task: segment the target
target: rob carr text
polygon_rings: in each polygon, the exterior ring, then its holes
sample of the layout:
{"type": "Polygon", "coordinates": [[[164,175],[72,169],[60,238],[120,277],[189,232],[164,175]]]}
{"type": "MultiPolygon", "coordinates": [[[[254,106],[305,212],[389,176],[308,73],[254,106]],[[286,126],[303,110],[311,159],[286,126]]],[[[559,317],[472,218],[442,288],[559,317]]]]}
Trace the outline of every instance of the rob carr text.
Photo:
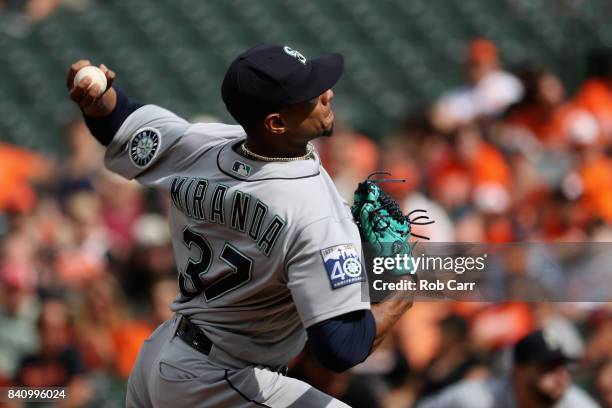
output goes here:
{"type": "Polygon", "coordinates": [[[372,282],[373,289],[377,291],[446,291],[467,291],[474,290],[476,283],[474,282],[460,282],[455,279],[452,279],[444,281],[438,279],[431,281],[423,279],[416,282],[412,280],[401,280],[397,282],[387,282],[379,279],[372,282]]]}

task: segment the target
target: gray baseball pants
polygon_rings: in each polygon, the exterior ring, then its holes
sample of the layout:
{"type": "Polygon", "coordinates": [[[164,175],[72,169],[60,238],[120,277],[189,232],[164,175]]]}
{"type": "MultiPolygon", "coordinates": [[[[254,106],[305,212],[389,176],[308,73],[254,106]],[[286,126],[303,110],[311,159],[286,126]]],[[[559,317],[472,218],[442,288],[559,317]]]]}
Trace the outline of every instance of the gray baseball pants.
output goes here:
{"type": "Polygon", "coordinates": [[[128,382],[126,406],[130,408],[166,407],[171,408],[198,408],[289,407],[304,408],[314,407],[347,408],[347,405],[301,381],[289,377],[262,366],[248,366],[240,369],[225,367],[208,356],[194,349],[175,335],[179,319],[177,315],[158,327],[142,346],[128,382]]]}

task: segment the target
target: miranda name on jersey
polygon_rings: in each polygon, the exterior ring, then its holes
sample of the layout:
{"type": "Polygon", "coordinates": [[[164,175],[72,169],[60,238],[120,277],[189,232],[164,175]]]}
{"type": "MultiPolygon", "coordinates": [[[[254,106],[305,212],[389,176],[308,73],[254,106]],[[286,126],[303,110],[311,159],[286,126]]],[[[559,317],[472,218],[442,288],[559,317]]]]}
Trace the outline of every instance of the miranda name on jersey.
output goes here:
{"type": "Polygon", "coordinates": [[[265,255],[269,255],[286,224],[285,220],[276,215],[272,219],[264,228],[263,224],[268,212],[268,206],[258,199],[253,203],[250,195],[239,190],[234,190],[232,195],[228,195],[228,186],[222,184],[212,185],[207,179],[176,176],[172,181],[170,188],[170,193],[173,204],[185,215],[196,220],[220,224],[246,234],[253,240],[257,242],[257,246],[265,255]],[[210,192],[207,198],[206,193],[210,187],[210,192]]]}

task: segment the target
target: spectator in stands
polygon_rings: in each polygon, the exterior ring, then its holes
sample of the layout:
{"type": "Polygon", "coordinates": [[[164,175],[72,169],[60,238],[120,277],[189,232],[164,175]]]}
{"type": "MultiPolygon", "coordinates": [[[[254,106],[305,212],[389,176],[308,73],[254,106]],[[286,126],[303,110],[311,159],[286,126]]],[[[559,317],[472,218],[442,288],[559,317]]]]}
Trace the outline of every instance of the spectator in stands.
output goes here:
{"type": "MultiPolygon", "coordinates": [[[[32,25],[40,22],[46,19],[64,2],[68,3],[68,0],[0,0],[0,33],[9,35],[15,37],[24,37],[31,31],[32,25]]],[[[71,0],[72,3],[82,1],[80,0],[71,0]]]]}
{"type": "Polygon", "coordinates": [[[169,277],[176,281],[176,272],[170,237],[170,232],[166,220],[158,214],[147,213],[139,217],[134,223],[132,231],[134,239],[134,246],[125,265],[119,268],[118,278],[126,294],[134,305],[141,305],[150,300],[153,285],[157,280],[169,277]]]}
{"type": "Polygon", "coordinates": [[[509,188],[511,184],[511,170],[505,157],[495,145],[486,141],[480,128],[474,125],[468,125],[459,129],[453,137],[452,142],[452,154],[443,162],[439,164],[435,173],[431,174],[430,187],[434,200],[449,209],[451,218],[459,217],[466,211],[473,207],[485,214],[498,214],[503,213],[509,208],[510,202],[509,188]]]}
{"type": "Polygon", "coordinates": [[[13,378],[22,357],[35,351],[38,346],[38,339],[36,333],[36,319],[38,311],[38,300],[33,290],[33,283],[23,279],[24,274],[14,269],[18,266],[5,263],[0,265],[0,378],[13,378]]]}
{"type": "Polygon", "coordinates": [[[598,368],[596,375],[595,385],[599,400],[603,408],[612,408],[612,358],[608,358],[602,362],[598,368]]]}
{"type": "Polygon", "coordinates": [[[108,275],[89,284],[85,291],[84,307],[79,308],[81,312],[77,324],[79,336],[78,336],[85,362],[89,370],[100,370],[126,378],[131,370],[140,346],[152,331],[152,327],[146,322],[128,318],[126,301],[116,281],[108,275]]]}
{"type": "Polygon", "coordinates": [[[32,210],[36,202],[36,195],[34,190],[31,185],[31,181],[43,178],[49,169],[48,165],[44,159],[37,154],[10,144],[4,143],[0,143],[0,211],[8,211],[20,213],[28,212],[32,210]]]}
{"type": "Polygon", "coordinates": [[[66,242],[56,253],[55,269],[59,280],[68,287],[83,287],[100,278],[105,273],[107,264],[106,255],[109,245],[109,239],[108,234],[100,219],[100,198],[91,191],[87,192],[83,191],[69,195],[66,199],[65,208],[68,216],[74,226],[73,230],[74,234],[70,243],[66,242]]]}
{"type": "Polygon", "coordinates": [[[519,407],[542,408],[572,408],[576,407],[587,408],[596,408],[597,404],[583,391],[572,383],[567,367],[569,359],[562,350],[554,337],[547,332],[537,331],[531,333],[519,341],[514,348],[514,365],[511,375],[507,378],[498,378],[482,381],[463,381],[422,402],[418,408],[510,408],[519,407]]]}
{"type": "Polygon", "coordinates": [[[316,141],[321,146],[321,159],[343,198],[352,203],[355,186],[372,172],[376,171],[379,160],[379,155],[378,146],[369,138],[364,135],[356,133],[350,129],[336,126],[334,137],[316,141]]]}
{"type": "Polygon", "coordinates": [[[483,216],[479,212],[473,211],[467,211],[455,220],[454,227],[454,235],[456,242],[485,242],[486,240],[485,221],[483,216]]]}
{"type": "Polygon", "coordinates": [[[441,335],[441,341],[439,352],[429,365],[423,374],[419,376],[423,379],[420,394],[420,398],[431,395],[452,384],[464,379],[473,379],[487,377],[489,372],[472,349],[473,345],[469,333],[469,326],[467,321],[458,315],[451,315],[440,321],[441,335]]]}
{"type": "Polygon", "coordinates": [[[91,398],[91,388],[85,377],[85,368],[79,351],[75,344],[75,335],[69,305],[62,297],[50,297],[43,301],[37,326],[41,346],[38,352],[27,356],[22,359],[16,378],[17,385],[24,387],[67,387],[66,396],[75,407],[81,405],[91,398]]]}
{"type": "Polygon", "coordinates": [[[0,3],[0,11],[6,10],[23,12],[28,18],[35,22],[43,20],[51,14],[62,2],[62,0],[25,0],[27,1],[19,0],[2,0],[0,3]]]}
{"type": "Polygon", "coordinates": [[[598,122],[603,134],[603,141],[608,145],[612,140],[612,53],[609,49],[595,51],[590,54],[587,61],[589,78],[584,82],[576,93],[575,100],[578,105],[592,113],[598,122]]]}
{"type": "Polygon", "coordinates": [[[466,126],[459,130],[455,138],[456,160],[456,166],[462,170],[467,172],[470,178],[472,188],[471,199],[476,208],[484,213],[497,214],[505,212],[510,206],[510,194],[509,189],[511,181],[511,169],[501,151],[494,145],[484,140],[483,132],[477,126],[466,126]]]}
{"type": "MultiPolygon", "coordinates": [[[[537,303],[532,306],[534,318],[538,327],[542,327],[544,331],[554,333],[555,337],[559,339],[560,346],[567,356],[576,360],[585,354],[585,345],[581,335],[576,326],[573,322],[563,315],[558,302],[551,302],[549,303],[537,303]]],[[[544,258],[547,265],[551,265],[553,261],[551,256],[535,249],[531,260],[538,262],[537,266],[538,272],[542,274],[546,268],[542,261],[544,258]]],[[[562,280],[565,277],[561,276],[554,276],[554,279],[562,280]]],[[[559,293],[564,289],[558,288],[559,293]]]]}
{"type": "Polygon", "coordinates": [[[482,116],[488,116],[502,113],[506,108],[520,99],[523,93],[523,86],[516,77],[502,69],[497,47],[490,40],[483,38],[477,38],[470,42],[467,54],[467,68],[468,84],[445,93],[434,105],[432,109],[432,119],[435,126],[439,129],[447,132],[469,123],[482,116]]]}
{"type": "Polygon", "coordinates": [[[62,202],[73,193],[85,191],[89,192],[94,190],[94,182],[97,175],[103,167],[103,150],[99,144],[91,136],[83,120],[80,118],[70,122],[66,128],[66,143],[68,150],[67,157],[58,165],[55,183],[57,196],[62,202]]]}
{"type": "MultiPolygon", "coordinates": [[[[471,332],[473,341],[481,345],[484,349],[498,351],[515,343],[533,330],[533,319],[530,306],[529,304],[520,302],[503,302],[490,304],[478,311],[471,319],[471,332]]],[[[524,258],[518,250],[514,253],[510,247],[506,251],[506,273],[519,263],[523,262],[524,258]]]]}
{"type": "Polygon", "coordinates": [[[134,181],[129,181],[104,169],[95,180],[95,187],[101,201],[102,206],[101,211],[101,217],[109,235],[111,244],[110,251],[112,256],[121,260],[126,260],[129,256],[134,244],[134,238],[133,233],[135,223],[143,212],[143,196],[141,187],[134,181]]]}
{"type": "Polygon", "coordinates": [[[571,141],[581,141],[586,144],[595,141],[599,136],[599,125],[591,113],[575,102],[566,100],[564,87],[559,78],[551,72],[537,69],[533,69],[525,71],[521,76],[525,89],[525,94],[521,101],[509,110],[507,117],[507,123],[512,126],[521,130],[536,138],[542,143],[549,146],[565,146],[571,141]]]}
{"type": "Polygon", "coordinates": [[[574,177],[573,198],[578,198],[581,209],[589,215],[592,220],[601,219],[609,223],[612,222],[612,159],[603,145],[591,143],[589,144],[575,144],[574,148],[577,153],[576,156],[575,171],[568,175],[569,180],[574,177]]]}
{"type": "Polygon", "coordinates": [[[59,297],[50,297],[43,302],[37,324],[38,333],[40,338],[41,347],[37,353],[26,356],[21,362],[17,378],[20,385],[34,387],[58,387],[67,386],[73,378],[84,373],[84,368],[80,354],[74,343],[74,334],[68,305],[65,300],[59,297]]]}
{"type": "Polygon", "coordinates": [[[604,307],[594,312],[589,320],[591,331],[586,347],[585,354],[585,361],[593,365],[599,363],[601,359],[612,359],[612,349],[609,344],[612,344],[612,305],[608,305],[608,308],[604,307]]]}
{"type": "Polygon", "coordinates": [[[172,276],[164,276],[159,278],[152,284],[150,293],[151,311],[152,309],[150,326],[152,332],[158,325],[171,318],[172,314],[170,307],[176,296],[178,289],[176,279],[172,276]]]}

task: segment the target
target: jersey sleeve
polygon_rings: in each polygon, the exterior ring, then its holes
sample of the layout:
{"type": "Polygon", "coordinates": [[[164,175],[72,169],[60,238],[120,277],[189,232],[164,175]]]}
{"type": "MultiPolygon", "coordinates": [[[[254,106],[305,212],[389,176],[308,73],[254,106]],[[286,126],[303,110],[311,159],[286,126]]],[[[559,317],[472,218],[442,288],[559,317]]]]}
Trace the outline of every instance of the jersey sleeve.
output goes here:
{"type": "Polygon", "coordinates": [[[155,186],[165,179],[188,167],[198,160],[207,150],[224,141],[244,135],[243,129],[239,126],[219,124],[192,124],[165,109],[155,105],[145,105],[128,116],[114,136],[106,151],[105,160],[106,168],[128,179],[136,179],[141,183],[148,186],[155,186]]]}
{"type": "Polygon", "coordinates": [[[303,324],[307,328],[324,320],[357,310],[370,309],[367,287],[365,287],[366,274],[362,263],[361,246],[358,229],[350,217],[340,220],[327,218],[309,225],[300,232],[288,254],[286,264],[288,286],[303,324]]]}

